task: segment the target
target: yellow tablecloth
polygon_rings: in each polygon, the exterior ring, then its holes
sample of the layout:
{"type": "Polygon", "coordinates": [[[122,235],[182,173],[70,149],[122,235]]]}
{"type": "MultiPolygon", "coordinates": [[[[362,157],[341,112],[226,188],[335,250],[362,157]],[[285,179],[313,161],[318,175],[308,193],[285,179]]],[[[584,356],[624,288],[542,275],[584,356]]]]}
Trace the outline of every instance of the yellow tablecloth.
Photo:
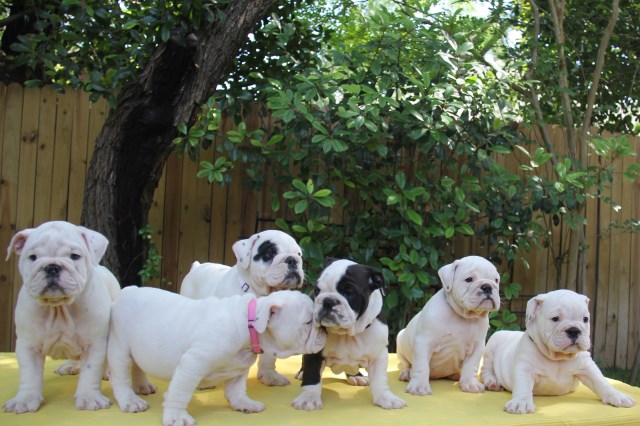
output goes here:
{"type": "MultiPolygon", "coordinates": [[[[293,376],[300,366],[300,356],[276,362],[278,370],[289,377],[293,384],[279,388],[268,388],[255,379],[255,365],[249,377],[248,396],[266,404],[266,410],[256,414],[245,414],[233,411],[224,398],[222,389],[196,391],[189,407],[189,412],[200,425],[269,425],[337,426],[342,425],[534,425],[571,424],[576,425],[640,425],[640,388],[630,386],[618,381],[610,380],[615,387],[633,396],[639,404],[631,408],[617,408],[602,404],[595,394],[582,384],[575,393],[560,397],[535,397],[536,414],[514,415],[503,412],[502,407],[511,395],[507,392],[487,392],[483,394],[471,394],[460,391],[456,382],[448,380],[432,381],[433,395],[420,397],[404,393],[405,383],[399,381],[395,354],[390,354],[388,377],[391,389],[409,404],[405,409],[388,411],[373,405],[369,388],[349,386],[342,376],[333,375],[327,368],[323,377],[323,395],[324,409],[311,412],[299,411],[289,405],[298,394],[301,385],[293,376]]],[[[61,362],[48,359],[45,364],[44,391],[45,402],[37,413],[20,414],[0,413],[0,425],[138,425],[161,425],[162,397],[168,382],[153,380],[160,388],[155,395],[143,397],[150,403],[150,409],[143,413],[122,413],[115,404],[109,409],[92,412],[75,410],[73,399],[77,378],[72,376],[58,376],[52,373],[61,362]]],[[[18,366],[13,353],[1,353],[0,358],[0,403],[14,396],[18,386],[18,366]]],[[[102,391],[113,400],[113,395],[108,382],[103,382],[102,391]]]]}

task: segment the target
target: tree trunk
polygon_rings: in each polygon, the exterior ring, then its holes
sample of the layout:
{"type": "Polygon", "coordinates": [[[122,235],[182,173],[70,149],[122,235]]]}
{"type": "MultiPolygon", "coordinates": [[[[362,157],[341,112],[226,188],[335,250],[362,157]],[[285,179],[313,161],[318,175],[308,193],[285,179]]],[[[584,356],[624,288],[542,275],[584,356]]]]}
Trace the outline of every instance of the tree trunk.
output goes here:
{"type": "Polygon", "coordinates": [[[225,22],[216,22],[214,27],[192,32],[177,30],[172,32],[170,40],[156,51],[140,75],[138,81],[124,88],[119,95],[117,107],[111,111],[96,141],[96,147],[88,169],[81,222],[86,226],[104,234],[110,241],[103,263],[112,270],[123,286],[139,283],[138,271],[143,267],[147,248],[138,231],[146,225],[148,212],[165,163],[172,150],[172,141],[177,136],[176,125],[181,122],[192,123],[199,108],[213,92],[251,30],[276,0],[237,0],[229,3],[225,11],[225,22]]]}

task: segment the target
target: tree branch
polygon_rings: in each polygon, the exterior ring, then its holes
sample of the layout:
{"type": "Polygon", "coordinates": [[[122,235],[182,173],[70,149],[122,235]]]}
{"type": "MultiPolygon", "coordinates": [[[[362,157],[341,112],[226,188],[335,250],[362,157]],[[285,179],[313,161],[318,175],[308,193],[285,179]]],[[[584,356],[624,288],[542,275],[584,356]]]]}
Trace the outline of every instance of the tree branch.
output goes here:
{"type": "MultiPolygon", "coordinates": [[[[586,138],[589,129],[591,125],[593,110],[601,76],[605,61],[606,50],[608,49],[609,43],[618,19],[619,13],[619,0],[612,0],[612,9],[608,24],[601,39],[597,55],[596,65],[593,74],[592,84],[590,89],[583,123],[579,138],[579,142],[583,144],[586,138]]],[[[584,166],[586,163],[586,154],[580,159],[584,166]]]]}
{"type": "Polygon", "coordinates": [[[568,71],[564,48],[565,43],[564,22],[564,17],[566,5],[566,1],[549,0],[555,37],[558,48],[558,59],[560,70],[558,81],[560,88],[560,97],[563,109],[564,122],[567,134],[567,143],[570,155],[573,159],[577,159],[577,153],[575,141],[575,134],[573,117],[570,98],[568,92],[569,88],[568,77],[568,71]]]}

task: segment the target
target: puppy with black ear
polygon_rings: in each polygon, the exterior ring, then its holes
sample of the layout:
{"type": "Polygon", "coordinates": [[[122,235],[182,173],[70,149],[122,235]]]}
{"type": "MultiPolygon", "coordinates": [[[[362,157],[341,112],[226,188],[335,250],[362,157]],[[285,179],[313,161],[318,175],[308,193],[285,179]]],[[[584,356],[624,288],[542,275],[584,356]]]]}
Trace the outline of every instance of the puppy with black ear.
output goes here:
{"type": "Polygon", "coordinates": [[[325,366],[330,367],[334,373],[344,372],[350,375],[358,375],[360,367],[367,370],[374,404],[386,409],[403,408],[406,404],[403,400],[392,393],[387,383],[388,349],[388,326],[379,319],[383,305],[382,290],[384,279],[380,272],[370,267],[347,260],[328,259],[316,285],[316,295],[314,305],[314,323],[327,329],[327,341],[322,352],[303,356],[302,376],[302,392],[292,403],[293,408],[304,410],[315,410],[323,407],[321,396],[321,376],[325,366]]]}

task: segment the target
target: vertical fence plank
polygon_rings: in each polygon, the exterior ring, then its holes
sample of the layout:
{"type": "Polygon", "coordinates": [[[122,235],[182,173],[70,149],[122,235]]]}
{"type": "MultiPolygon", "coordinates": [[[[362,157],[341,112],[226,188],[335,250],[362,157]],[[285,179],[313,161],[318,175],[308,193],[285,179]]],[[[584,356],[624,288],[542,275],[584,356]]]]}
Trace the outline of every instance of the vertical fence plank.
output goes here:
{"type": "Polygon", "coordinates": [[[63,95],[58,96],[58,100],[55,129],[55,142],[53,158],[52,189],[54,188],[51,194],[51,220],[66,220],[68,212],[67,205],[69,194],[70,158],[71,146],[73,135],[73,129],[74,107],[76,98],[70,90],[63,95]]]}
{"type": "MultiPolygon", "coordinates": [[[[626,363],[626,368],[632,368],[636,352],[640,345],[640,232],[636,232],[631,235],[631,244],[630,257],[631,261],[630,288],[629,336],[626,363]]],[[[632,216],[636,221],[640,220],[640,178],[636,178],[628,188],[631,193],[632,216]]],[[[640,155],[640,138],[630,138],[630,143],[636,153],[640,155]]],[[[635,160],[636,164],[640,164],[640,158],[636,155],[635,160]]]]}
{"type": "Polygon", "coordinates": [[[55,91],[51,87],[47,86],[41,89],[38,129],[37,154],[37,161],[35,183],[34,212],[34,227],[49,220],[52,216],[51,211],[52,177],[53,172],[55,137],[56,109],[57,96],[55,91]]]}
{"type": "Polygon", "coordinates": [[[89,114],[90,106],[88,94],[84,92],[75,90],[73,93],[75,97],[74,108],[74,127],[72,135],[69,171],[69,198],[67,203],[68,221],[76,224],[80,223],[82,203],[87,164],[87,143],[89,132],[89,114]]]}
{"type": "MultiPolygon", "coordinates": [[[[4,247],[8,246],[10,241],[16,230],[16,207],[18,200],[18,170],[20,150],[20,133],[22,117],[23,88],[16,84],[12,84],[7,87],[1,86],[2,101],[0,107],[4,112],[0,118],[2,129],[0,147],[2,155],[0,159],[0,241],[4,247]]],[[[15,337],[13,323],[14,302],[22,280],[18,274],[16,256],[12,256],[9,262],[0,262],[0,320],[4,325],[0,331],[0,350],[6,351],[14,350],[15,337]]]]}

